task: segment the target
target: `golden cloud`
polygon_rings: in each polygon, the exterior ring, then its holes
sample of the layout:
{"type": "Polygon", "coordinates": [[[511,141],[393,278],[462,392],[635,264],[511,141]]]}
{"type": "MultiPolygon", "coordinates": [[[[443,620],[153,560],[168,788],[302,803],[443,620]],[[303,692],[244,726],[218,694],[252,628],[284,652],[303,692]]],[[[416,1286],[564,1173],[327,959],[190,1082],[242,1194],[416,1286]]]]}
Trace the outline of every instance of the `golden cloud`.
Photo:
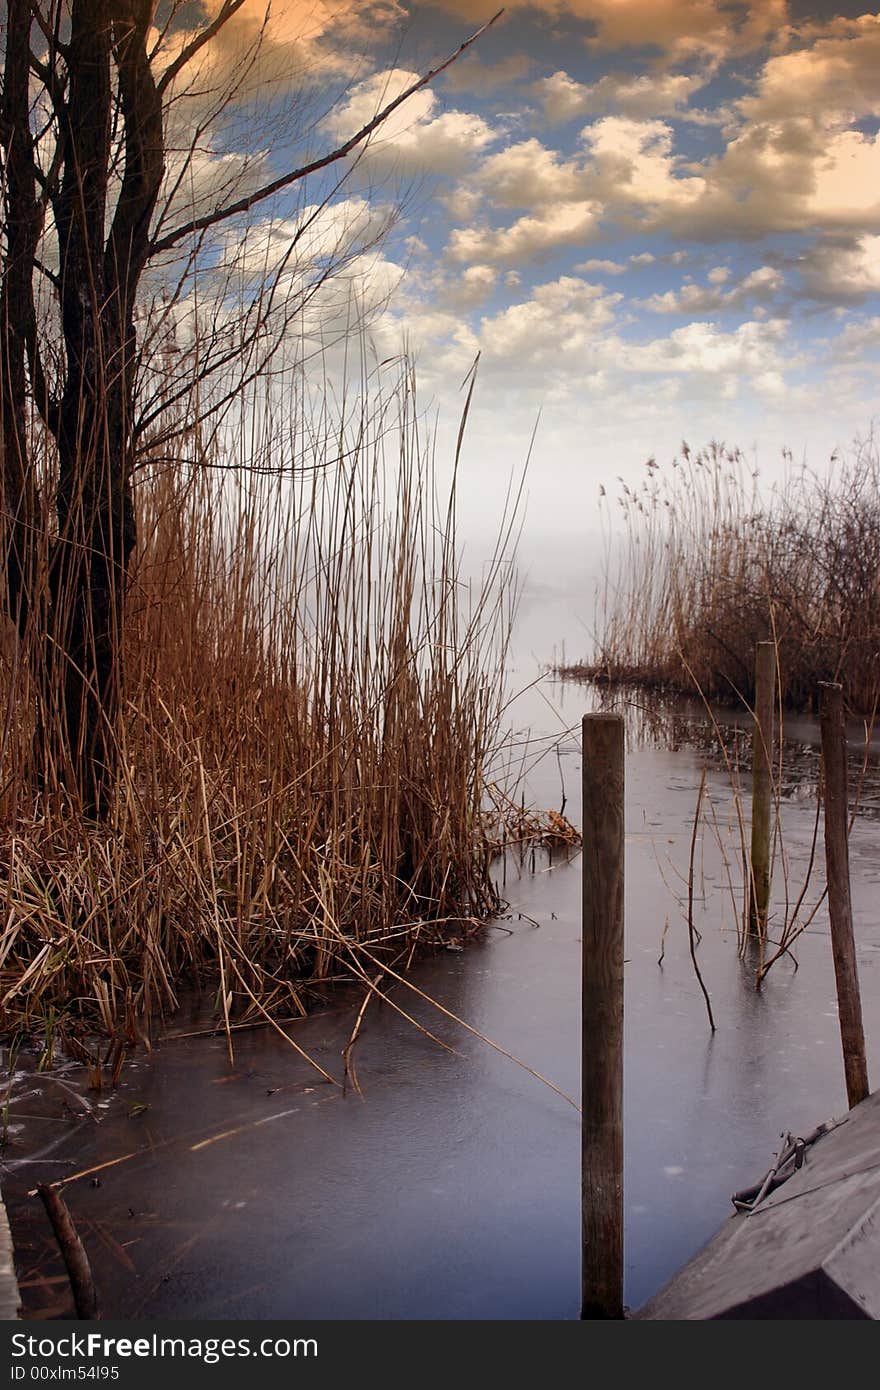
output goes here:
{"type": "MultiPolygon", "coordinates": [[[[385,32],[390,33],[405,13],[396,0],[295,0],[246,0],[180,75],[177,90],[218,88],[224,83],[235,89],[237,95],[252,95],[273,86],[292,88],[332,72],[345,76],[356,76],[363,67],[363,53],[385,32]]],[[[186,8],[185,21],[162,38],[156,60],[159,69],[172,62],[195,32],[214,21],[222,10],[223,0],[200,0],[199,5],[186,8]]]]}
{"type": "MultiPolygon", "coordinates": [[[[734,49],[757,47],[786,25],[788,17],[788,0],[745,0],[744,4],[729,0],[505,0],[506,11],[529,10],[540,13],[549,19],[574,18],[589,24],[593,30],[591,41],[596,47],[608,50],[637,47],[655,47],[679,57],[696,52],[724,53],[734,49]]],[[[472,22],[486,20],[500,7],[500,0],[436,0],[443,8],[472,22]]]]}

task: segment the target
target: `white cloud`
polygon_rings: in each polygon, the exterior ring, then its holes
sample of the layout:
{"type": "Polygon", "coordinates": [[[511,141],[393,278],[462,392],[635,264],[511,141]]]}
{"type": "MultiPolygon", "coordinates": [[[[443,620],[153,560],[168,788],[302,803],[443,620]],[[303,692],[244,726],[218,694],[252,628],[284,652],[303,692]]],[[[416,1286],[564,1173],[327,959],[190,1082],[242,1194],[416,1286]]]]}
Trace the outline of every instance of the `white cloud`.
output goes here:
{"type": "Polygon", "coordinates": [[[752,271],[731,288],[723,288],[729,277],[728,269],[720,266],[709,273],[707,286],[686,282],[679,290],[656,294],[641,302],[642,306],[655,313],[669,313],[681,315],[700,314],[739,308],[750,302],[765,304],[773,300],[784,287],[784,277],[778,269],[768,266],[761,266],[752,271]]]}
{"type": "Polygon", "coordinates": [[[628,265],[610,259],[592,258],[578,264],[574,268],[576,272],[588,274],[597,273],[617,276],[626,273],[628,265]]]}
{"type": "Polygon", "coordinates": [[[814,186],[806,201],[806,212],[827,226],[857,224],[864,221],[880,226],[880,134],[872,137],[850,129],[836,135],[827,144],[824,153],[814,163],[814,186]]]}
{"type": "Polygon", "coordinates": [[[665,231],[704,241],[725,240],[738,236],[749,239],[776,232],[880,227],[880,138],[853,129],[830,134],[808,116],[783,122],[746,125],[731,137],[721,156],[687,164],[674,146],[671,129],[661,123],[627,123],[609,117],[583,132],[603,175],[594,195],[600,191],[608,214],[625,219],[628,207],[645,231],[665,231]]]}
{"type": "Polygon", "coordinates": [[[507,364],[516,364],[518,369],[544,362],[574,362],[594,344],[598,335],[612,322],[620,295],[608,295],[601,288],[571,276],[563,276],[555,281],[536,286],[529,299],[512,305],[492,317],[484,319],[480,326],[480,343],[488,362],[500,360],[507,364]]]}
{"type": "Polygon", "coordinates": [[[861,299],[867,294],[880,291],[880,235],[866,235],[861,237],[820,241],[803,254],[798,264],[806,290],[817,298],[838,301],[861,299]]]}
{"type": "Polygon", "coordinates": [[[439,201],[446,209],[450,216],[457,221],[470,222],[476,218],[483,202],[483,194],[480,189],[463,184],[459,184],[447,193],[441,194],[439,201]]]}
{"type": "MultiPolygon", "coordinates": [[[[861,363],[872,354],[880,353],[880,317],[874,316],[847,324],[843,331],[828,343],[828,356],[832,363],[861,363]]],[[[875,370],[878,365],[875,358],[872,363],[875,370]]]]}
{"type": "Polygon", "coordinates": [[[774,391],[792,360],[782,352],[790,331],[787,320],[770,319],[763,321],[747,321],[729,333],[710,321],[695,321],[676,329],[666,337],[632,347],[630,361],[633,370],[664,374],[695,374],[723,378],[731,383],[747,379],[759,389],[774,391]]]}
{"type": "MultiPolygon", "coordinates": [[[[474,158],[488,148],[498,136],[482,118],[474,113],[456,110],[440,111],[438,96],[429,89],[421,89],[392,113],[371,138],[360,159],[361,164],[371,169],[382,167],[403,174],[430,173],[448,175],[459,174],[469,168],[474,158]]],[[[401,68],[376,73],[354,86],[347,98],[324,119],[323,126],[335,140],[342,142],[361,129],[381,110],[416,81],[419,75],[401,68]]]]}
{"type": "Polygon", "coordinates": [[[607,74],[594,84],[585,84],[578,82],[562,70],[534,83],[532,89],[541,103],[545,117],[552,123],[560,123],[580,117],[608,113],[642,119],[649,117],[677,114],[689,102],[691,95],[705,85],[706,76],[668,72],[633,74],[607,74]]]}
{"type": "Polygon", "coordinates": [[[660,121],[637,121],[611,115],[585,127],[580,136],[592,164],[591,172],[610,207],[636,206],[647,210],[677,208],[692,204],[706,191],[704,178],[681,171],[681,160],[674,150],[674,133],[669,125],[660,121]]]}
{"type": "Polygon", "coordinates": [[[456,262],[480,262],[487,263],[526,262],[562,248],[583,245],[597,236],[597,205],[588,201],[555,203],[533,214],[521,217],[510,226],[502,229],[487,227],[459,228],[452,231],[447,248],[450,258],[456,262]]]}
{"type": "MultiPolygon", "coordinates": [[[[880,229],[880,136],[848,124],[852,112],[805,104],[798,90],[796,111],[769,114],[776,109],[765,95],[780,79],[766,77],[779,58],[773,56],[760,71],[753,99],[741,102],[735,120],[726,128],[724,149],[699,159],[685,157],[683,138],[667,120],[637,118],[619,111],[593,120],[583,128],[574,150],[556,150],[534,137],[515,142],[478,163],[466,182],[473,205],[482,197],[495,208],[514,210],[543,222],[552,203],[593,203],[604,230],[664,232],[707,242],[811,230],[867,232],[880,229]]],[[[558,72],[542,86],[557,115],[600,104],[597,93],[605,79],[589,88],[558,72]]],[[[858,110],[868,105],[868,77],[853,99],[858,110]]],[[[675,75],[648,75],[654,92],[675,75]]],[[[871,24],[870,40],[880,50],[880,21],[871,24]]]]}
{"type": "Polygon", "coordinates": [[[597,234],[600,216],[639,217],[647,223],[693,205],[705,193],[704,179],[680,172],[680,160],[673,150],[673,132],[664,122],[605,117],[581,131],[581,149],[568,159],[533,138],[513,144],[482,161],[469,183],[497,209],[527,209],[526,213],[506,229],[459,228],[452,233],[449,250],[455,259],[490,261],[530,258],[545,251],[592,241],[597,234]]]}
{"type": "Polygon", "coordinates": [[[463,308],[470,308],[482,304],[495,288],[499,273],[496,267],[483,264],[469,265],[449,283],[445,284],[443,294],[454,304],[463,308]]]}
{"type": "Polygon", "coordinates": [[[852,21],[837,21],[833,35],[819,37],[810,45],[769,58],[763,69],[754,94],[742,100],[740,107],[750,120],[777,120],[810,111],[827,117],[836,112],[857,117],[880,114],[880,14],[865,14],[852,21]]]}
{"type": "Polygon", "coordinates": [[[728,331],[711,320],[698,320],[642,341],[622,334],[621,296],[576,276],[565,275],[533,287],[530,292],[497,312],[482,316],[467,329],[456,312],[425,310],[412,300],[396,326],[423,347],[423,360],[436,378],[439,362],[448,370],[462,372],[479,350],[484,372],[509,386],[516,382],[536,400],[578,401],[627,393],[626,383],[643,376],[650,384],[649,393],[660,391],[667,401],[682,395],[723,400],[735,398],[746,385],[764,400],[786,390],[790,371],[802,364],[802,354],[792,346],[790,322],[779,318],[751,319],[728,331]]]}
{"type": "Polygon", "coordinates": [[[567,160],[534,138],[511,144],[485,159],[473,179],[482,192],[499,208],[538,208],[556,201],[574,201],[584,196],[586,190],[585,169],[574,160],[567,160]]]}

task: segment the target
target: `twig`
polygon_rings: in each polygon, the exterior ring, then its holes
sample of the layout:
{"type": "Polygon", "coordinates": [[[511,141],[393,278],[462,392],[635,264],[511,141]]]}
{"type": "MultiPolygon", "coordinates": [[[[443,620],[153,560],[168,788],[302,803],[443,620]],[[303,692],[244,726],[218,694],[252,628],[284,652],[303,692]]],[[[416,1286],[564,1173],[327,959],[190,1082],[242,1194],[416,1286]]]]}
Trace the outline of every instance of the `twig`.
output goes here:
{"type": "Polygon", "coordinates": [[[701,807],[706,781],[706,772],[704,767],[701,779],[696,806],[690,847],[688,885],[688,926],[690,954],[695,974],[705,1000],[711,1030],[713,1034],[716,1030],[710,998],[697,962],[695,942],[695,928],[693,916],[694,892],[694,862],[701,807]]]}
{"type": "Polygon", "coordinates": [[[384,976],[384,972],[380,971],[373,980],[368,982],[368,986],[356,1018],[355,1023],[348,1041],[341,1054],[344,1062],[344,1069],[343,1092],[349,1079],[357,1095],[362,1095],[351,1055],[353,1049],[358,1039],[365,1014],[370,1001],[378,991],[379,986],[384,976]]]}

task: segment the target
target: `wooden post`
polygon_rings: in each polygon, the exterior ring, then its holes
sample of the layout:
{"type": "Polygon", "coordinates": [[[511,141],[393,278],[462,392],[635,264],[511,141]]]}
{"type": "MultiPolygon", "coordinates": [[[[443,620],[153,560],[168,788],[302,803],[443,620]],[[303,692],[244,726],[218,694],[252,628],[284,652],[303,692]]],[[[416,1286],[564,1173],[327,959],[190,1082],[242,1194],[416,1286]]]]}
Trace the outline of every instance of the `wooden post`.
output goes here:
{"type": "Polygon", "coordinates": [[[617,1319],[623,1317],[623,1038],[624,878],[624,721],[621,715],[595,714],[583,718],[583,867],[582,964],[582,1319],[617,1319]]]}
{"type": "Polygon", "coordinates": [[[776,656],[774,643],[770,641],[758,642],[756,649],[754,721],[752,763],[752,810],[748,929],[762,940],[766,934],[770,889],[771,832],[772,824],[772,761],[774,744],[776,656]]]}
{"type": "Polygon", "coordinates": [[[837,990],[839,1019],[848,1102],[851,1109],[869,1094],[860,994],[852,918],[848,849],[848,814],[846,741],[842,686],[832,683],[820,683],[820,717],[824,779],[826,874],[828,893],[832,948],[837,990]]]}

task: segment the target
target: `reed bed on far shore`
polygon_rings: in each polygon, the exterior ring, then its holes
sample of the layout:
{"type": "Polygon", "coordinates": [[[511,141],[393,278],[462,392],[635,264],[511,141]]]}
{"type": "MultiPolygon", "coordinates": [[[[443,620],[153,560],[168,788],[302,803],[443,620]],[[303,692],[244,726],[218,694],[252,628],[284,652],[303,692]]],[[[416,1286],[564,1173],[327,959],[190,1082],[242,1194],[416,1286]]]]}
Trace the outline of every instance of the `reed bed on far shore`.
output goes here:
{"type": "Polygon", "coordinates": [[[117,1049],[175,1006],[181,987],[209,984],[221,1022],[264,1016],[300,1017],[329,984],[342,980],[370,983],[383,967],[405,968],[419,949],[477,926],[500,906],[490,864],[504,839],[508,801],[493,792],[493,758],[502,737],[503,666],[514,597],[508,544],[514,518],[503,517],[496,554],[476,588],[464,579],[456,537],[454,484],[441,494],[408,367],[391,385],[313,412],[301,400],[242,412],[241,438],[228,429],[207,445],[193,432],[181,439],[177,458],[145,455],[136,494],[140,540],[126,615],[121,775],[105,819],[89,821],[36,761],[30,692],[11,637],[0,662],[5,731],[0,756],[0,894],[3,900],[0,1023],[7,1036],[37,1034],[50,1058],[54,1042],[99,1032],[117,1049]]]}
{"type": "Polygon", "coordinates": [[[850,710],[866,715],[875,708],[880,687],[880,455],[872,438],[844,457],[835,457],[825,477],[800,468],[765,494],[740,452],[714,443],[698,454],[685,447],[668,469],[649,460],[643,486],[633,489],[622,483],[617,504],[622,513],[623,533],[609,521],[603,580],[598,598],[596,646],[590,660],[560,669],[559,674],[694,693],[722,702],[752,702],[756,643],[773,639],[777,648],[780,701],[793,708],[812,708],[819,681],[841,681],[850,710]]]}

